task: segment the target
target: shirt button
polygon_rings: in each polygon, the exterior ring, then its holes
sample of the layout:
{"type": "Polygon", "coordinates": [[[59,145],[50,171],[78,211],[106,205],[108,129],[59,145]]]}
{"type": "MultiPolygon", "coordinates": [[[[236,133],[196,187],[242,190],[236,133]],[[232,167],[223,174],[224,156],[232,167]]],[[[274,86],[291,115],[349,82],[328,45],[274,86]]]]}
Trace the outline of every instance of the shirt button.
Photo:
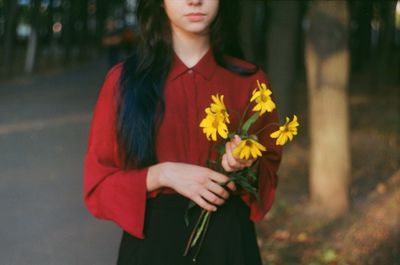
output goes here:
{"type": "Polygon", "coordinates": [[[192,74],[193,72],[192,68],[191,70],[190,68],[188,71],[188,74],[192,74]]]}

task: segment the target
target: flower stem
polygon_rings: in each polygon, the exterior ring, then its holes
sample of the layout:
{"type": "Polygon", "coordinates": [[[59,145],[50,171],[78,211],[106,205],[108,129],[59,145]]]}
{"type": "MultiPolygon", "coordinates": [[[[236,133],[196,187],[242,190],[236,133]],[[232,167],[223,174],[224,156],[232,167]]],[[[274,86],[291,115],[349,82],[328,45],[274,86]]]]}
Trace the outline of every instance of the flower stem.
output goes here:
{"type": "Polygon", "coordinates": [[[239,124],[238,133],[241,134],[242,132],[241,130],[243,123],[248,111],[251,104],[250,102],[246,107],[246,108],[242,116],[239,124]]]}
{"type": "Polygon", "coordinates": [[[205,216],[206,220],[204,227],[204,230],[201,238],[196,252],[193,258],[193,262],[196,262],[197,258],[199,254],[204,240],[207,232],[211,217],[211,212],[206,213],[210,215],[206,216],[208,215],[205,216]]]}
{"type": "Polygon", "coordinates": [[[196,224],[193,229],[193,230],[190,236],[184,252],[183,256],[187,256],[188,253],[192,243],[193,239],[196,234],[197,229],[200,224],[202,221],[203,217],[207,212],[207,211],[203,209],[198,219],[196,224]]]}
{"type": "Polygon", "coordinates": [[[266,125],[256,132],[255,135],[259,136],[257,135],[260,133],[267,128],[272,125],[277,125],[279,128],[279,124],[275,122],[271,123],[270,123],[266,125]]]}
{"type": "Polygon", "coordinates": [[[202,233],[204,230],[205,226],[208,221],[211,212],[207,211],[207,212],[204,217],[202,222],[201,223],[200,227],[198,229],[195,237],[191,245],[191,247],[194,247],[196,244],[198,240],[202,234],[202,233]]]}
{"type": "Polygon", "coordinates": [[[235,109],[231,109],[227,108],[227,109],[228,114],[231,114],[232,113],[238,116],[239,118],[240,113],[236,110],[235,109]]]}

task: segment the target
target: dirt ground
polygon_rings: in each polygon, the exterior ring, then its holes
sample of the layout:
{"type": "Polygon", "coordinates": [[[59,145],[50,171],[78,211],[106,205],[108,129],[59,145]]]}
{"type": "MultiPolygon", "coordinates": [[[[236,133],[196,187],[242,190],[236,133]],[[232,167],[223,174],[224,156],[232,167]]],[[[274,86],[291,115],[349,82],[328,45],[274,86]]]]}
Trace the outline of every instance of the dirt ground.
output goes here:
{"type": "Polygon", "coordinates": [[[259,240],[265,264],[282,264],[286,265],[297,264],[318,265],[322,264],[339,265],[353,264],[390,265],[400,265],[400,113],[400,88],[398,80],[385,81],[381,83],[366,73],[354,76],[350,83],[349,92],[352,168],[351,185],[350,189],[351,207],[347,214],[335,220],[325,220],[308,212],[308,154],[309,140],[307,134],[307,111],[300,106],[307,106],[305,81],[297,86],[298,93],[302,93],[297,102],[295,110],[299,117],[301,126],[298,137],[291,144],[286,146],[280,172],[280,179],[276,201],[265,221],[258,225],[259,240]]]}

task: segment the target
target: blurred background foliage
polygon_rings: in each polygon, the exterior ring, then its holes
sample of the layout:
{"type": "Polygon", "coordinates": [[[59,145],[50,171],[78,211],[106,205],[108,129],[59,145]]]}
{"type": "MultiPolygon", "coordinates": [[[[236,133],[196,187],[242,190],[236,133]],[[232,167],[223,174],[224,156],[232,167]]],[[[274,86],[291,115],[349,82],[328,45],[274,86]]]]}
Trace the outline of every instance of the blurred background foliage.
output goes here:
{"type": "MultiPolygon", "coordinates": [[[[346,1],[242,0],[240,34],[244,57],[264,68],[277,101],[281,118],[297,114],[301,122],[300,135],[286,148],[280,172],[280,181],[276,203],[264,221],[258,225],[260,247],[266,264],[400,264],[400,170],[400,105],[400,1],[370,0],[346,1]]],[[[63,71],[86,63],[102,61],[105,70],[131,54],[136,37],[135,0],[0,0],[0,84],[34,75],[63,71]]],[[[102,80],[104,72],[97,79],[102,80]]]]}

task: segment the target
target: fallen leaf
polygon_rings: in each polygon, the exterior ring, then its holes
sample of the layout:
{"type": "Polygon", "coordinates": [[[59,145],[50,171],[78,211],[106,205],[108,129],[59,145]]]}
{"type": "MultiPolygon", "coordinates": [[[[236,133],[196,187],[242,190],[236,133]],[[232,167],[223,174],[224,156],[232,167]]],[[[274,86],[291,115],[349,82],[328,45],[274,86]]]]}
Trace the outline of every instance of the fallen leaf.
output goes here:
{"type": "Polygon", "coordinates": [[[381,182],[377,184],[376,189],[379,194],[383,194],[385,193],[387,189],[385,184],[381,182]]]}
{"type": "Polygon", "coordinates": [[[297,240],[300,242],[305,242],[307,240],[308,236],[305,232],[300,233],[297,237],[297,240]]]}
{"type": "Polygon", "coordinates": [[[278,230],[276,231],[275,231],[272,237],[276,240],[281,241],[287,240],[290,236],[290,232],[287,230],[278,230]]]}

